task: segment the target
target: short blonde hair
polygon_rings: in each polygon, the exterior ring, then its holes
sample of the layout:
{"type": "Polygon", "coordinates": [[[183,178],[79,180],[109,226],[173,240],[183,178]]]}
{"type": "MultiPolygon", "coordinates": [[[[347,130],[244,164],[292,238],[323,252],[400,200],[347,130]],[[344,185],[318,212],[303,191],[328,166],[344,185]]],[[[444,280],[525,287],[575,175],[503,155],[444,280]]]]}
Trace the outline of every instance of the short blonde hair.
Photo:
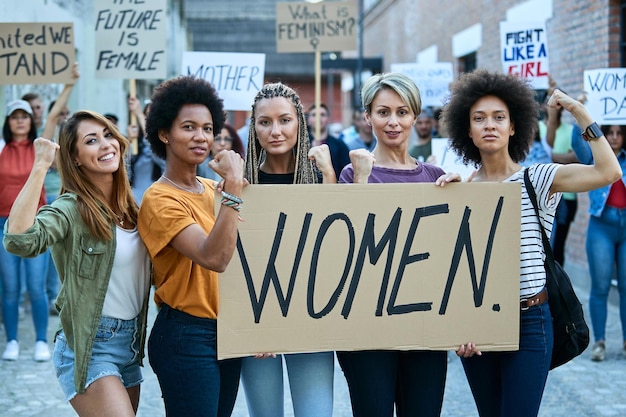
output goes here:
{"type": "Polygon", "coordinates": [[[404,74],[392,72],[393,73],[383,73],[374,75],[367,79],[361,90],[362,106],[368,114],[371,114],[371,104],[380,90],[385,89],[390,89],[397,93],[401,98],[409,107],[416,117],[421,113],[422,106],[420,92],[413,80],[404,74]]]}

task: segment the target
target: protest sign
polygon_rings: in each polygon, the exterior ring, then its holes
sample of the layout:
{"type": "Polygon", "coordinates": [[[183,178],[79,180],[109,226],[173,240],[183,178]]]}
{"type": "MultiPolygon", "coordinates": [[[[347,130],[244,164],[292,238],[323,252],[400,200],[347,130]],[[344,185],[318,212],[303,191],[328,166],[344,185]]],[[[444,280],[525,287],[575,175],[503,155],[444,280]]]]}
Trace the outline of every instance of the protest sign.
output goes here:
{"type": "Polygon", "coordinates": [[[626,68],[604,68],[584,71],[584,79],[583,86],[587,101],[586,106],[593,119],[598,123],[602,125],[626,125],[626,68]]]}
{"type": "Polygon", "coordinates": [[[433,159],[432,163],[440,167],[445,171],[449,173],[451,172],[460,174],[463,180],[466,181],[473,172],[477,169],[471,165],[465,165],[455,152],[449,147],[448,138],[431,138],[431,152],[434,159],[433,159]]]}
{"type": "Polygon", "coordinates": [[[481,351],[518,349],[519,326],[520,216],[520,183],[458,183],[441,188],[431,184],[384,184],[252,185],[244,188],[239,234],[235,254],[219,281],[218,357],[223,358],[245,356],[261,352],[285,353],[342,350],[390,349],[402,350],[419,349],[449,350],[469,341],[475,342],[481,351]]]}
{"type": "Polygon", "coordinates": [[[280,2],[276,3],[276,31],[277,49],[278,53],[287,52],[314,52],[355,50],[358,18],[358,8],[356,2],[348,2],[290,3],[280,2]]]}
{"type": "Polygon", "coordinates": [[[73,83],[72,67],[75,60],[74,31],[72,23],[0,23],[0,84],[26,84],[73,83]]]}
{"type": "Polygon", "coordinates": [[[549,67],[548,42],[545,22],[500,21],[501,56],[504,73],[517,75],[528,79],[533,89],[547,89],[549,85],[549,67]]]}
{"type": "Polygon", "coordinates": [[[94,4],[95,13],[96,61],[96,77],[103,78],[136,79],[157,79],[166,78],[167,72],[166,48],[167,44],[167,0],[131,0],[127,1],[117,0],[96,0],[94,4]]]}
{"type": "Polygon", "coordinates": [[[419,89],[422,102],[422,106],[426,106],[441,107],[445,99],[449,93],[449,86],[454,80],[454,73],[452,63],[442,62],[438,63],[423,64],[413,63],[397,63],[391,65],[391,71],[403,73],[408,76],[415,82],[419,89]]]}
{"type": "Polygon", "coordinates": [[[256,94],[262,87],[264,82],[265,54],[259,53],[233,53],[211,52],[184,52],[183,57],[181,75],[192,75],[204,79],[213,85],[224,102],[225,110],[250,110],[256,94]]]}

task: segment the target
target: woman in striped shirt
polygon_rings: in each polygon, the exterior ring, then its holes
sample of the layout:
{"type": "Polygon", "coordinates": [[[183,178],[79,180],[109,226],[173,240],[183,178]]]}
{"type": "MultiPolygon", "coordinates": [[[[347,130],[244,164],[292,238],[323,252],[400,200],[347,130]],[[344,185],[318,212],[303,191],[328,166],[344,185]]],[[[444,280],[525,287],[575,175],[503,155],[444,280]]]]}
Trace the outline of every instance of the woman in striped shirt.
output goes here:
{"type": "Polygon", "coordinates": [[[472,344],[462,345],[457,352],[462,361],[480,416],[537,416],[549,369],[553,344],[552,322],[545,289],[544,253],[540,227],[544,227],[549,237],[556,208],[563,192],[582,192],[608,185],[621,177],[621,170],[609,145],[602,134],[594,134],[593,121],[583,105],[557,89],[548,101],[548,106],[561,107],[570,112],[580,126],[588,127],[588,137],[595,161],[595,165],[567,164],[534,164],[526,169],[519,164],[524,159],[534,138],[539,110],[534,97],[534,92],[522,78],[479,70],[464,75],[453,85],[451,97],[444,110],[443,116],[449,131],[450,145],[466,164],[473,164],[477,169],[471,181],[478,182],[520,182],[522,187],[520,262],[520,328],[519,351],[480,353],[480,347],[472,344]],[[524,169],[528,171],[537,195],[541,220],[540,226],[524,185],[524,169]]]}

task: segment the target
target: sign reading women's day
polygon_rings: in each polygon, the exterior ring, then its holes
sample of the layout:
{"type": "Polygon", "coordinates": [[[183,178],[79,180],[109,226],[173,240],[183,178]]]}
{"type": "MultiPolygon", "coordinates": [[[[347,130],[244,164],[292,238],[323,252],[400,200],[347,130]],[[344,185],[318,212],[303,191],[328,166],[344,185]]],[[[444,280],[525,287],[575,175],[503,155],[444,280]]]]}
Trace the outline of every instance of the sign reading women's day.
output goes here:
{"type": "Polygon", "coordinates": [[[259,53],[233,53],[211,52],[184,52],[183,57],[181,75],[192,75],[204,79],[212,84],[222,99],[226,110],[250,110],[256,94],[263,87],[265,63],[265,54],[259,53]]]}
{"type": "Polygon", "coordinates": [[[549,85],[549,77],[548,41],[545,22],[503,21],[500,25],[501,53],[503,72],[507,74],[514,74],[529,80],[533,89],[547,89],[549,85]]]}
{"type": "Polygon", "coordinates": [[[75,60],[74,32],[73,23],[0,23],[0,84],[25,84],[72,83],[72,67],[75,60]]]}
{"type": "Polygon", "coordinates": [[[167,0],[95,0],[95,6],[96,76],[100,78],[139,79],[152,79],[167,78],[167,69],[166,49],[167,43],[167,0]]]}
{"type": "Polygon", "coordinates": [[[311,3],[307,2],[299,3],[276,3],[276,30],[277,52],[281,53],[288,52],[315,52],[352,50],[356,49],[356,40],[358,17],[358,8],[356,2],[327,2],[311,3]]]}
{"type": "Polygon", "coordinates": [[[246,356],[261,352],[281,353],[381,349],[407,350],[414,349],[451,350],[470,340],[482,350],[518,350],[519,333],[520,207],[520,183],[458,183],[441,188],[431,184],[382,184],[252,185],[245,188],[235,253],[225,272],[220,274],[219,293],[218,358],[246,356]]]}
{"type": "Polygon", "coordinates": [[[586,106],[593,119],[600,124],[613,125],[626,125],[626,68],[605,68],[584,71],[584,91],[587,99],[586,106]]]}
{"type": "Polygon", "coordinates": [[[454,80],[454,75],[452,63],[442,62],[438,63],[423,64],[411,63],[397,63],[391,65],[391,71],[403,73],[408,76],[415,82],[419,89],[423,107],[424,106],[441,107],[445,99],[449,93],[449,86],[454,80]]]}

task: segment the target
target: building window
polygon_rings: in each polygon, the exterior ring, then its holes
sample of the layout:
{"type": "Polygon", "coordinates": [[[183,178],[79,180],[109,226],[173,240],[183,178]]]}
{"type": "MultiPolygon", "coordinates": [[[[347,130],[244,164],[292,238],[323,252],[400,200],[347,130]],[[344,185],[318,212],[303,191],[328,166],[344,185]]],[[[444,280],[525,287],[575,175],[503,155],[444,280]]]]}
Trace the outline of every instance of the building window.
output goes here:
{"type": "Polygon", "coordinates": [[[476,51],[466,55],[459,58],[458,66],[459,70],[459,75],[465,73],[471,72],[477,68],[477,64],[476,51]]]}

